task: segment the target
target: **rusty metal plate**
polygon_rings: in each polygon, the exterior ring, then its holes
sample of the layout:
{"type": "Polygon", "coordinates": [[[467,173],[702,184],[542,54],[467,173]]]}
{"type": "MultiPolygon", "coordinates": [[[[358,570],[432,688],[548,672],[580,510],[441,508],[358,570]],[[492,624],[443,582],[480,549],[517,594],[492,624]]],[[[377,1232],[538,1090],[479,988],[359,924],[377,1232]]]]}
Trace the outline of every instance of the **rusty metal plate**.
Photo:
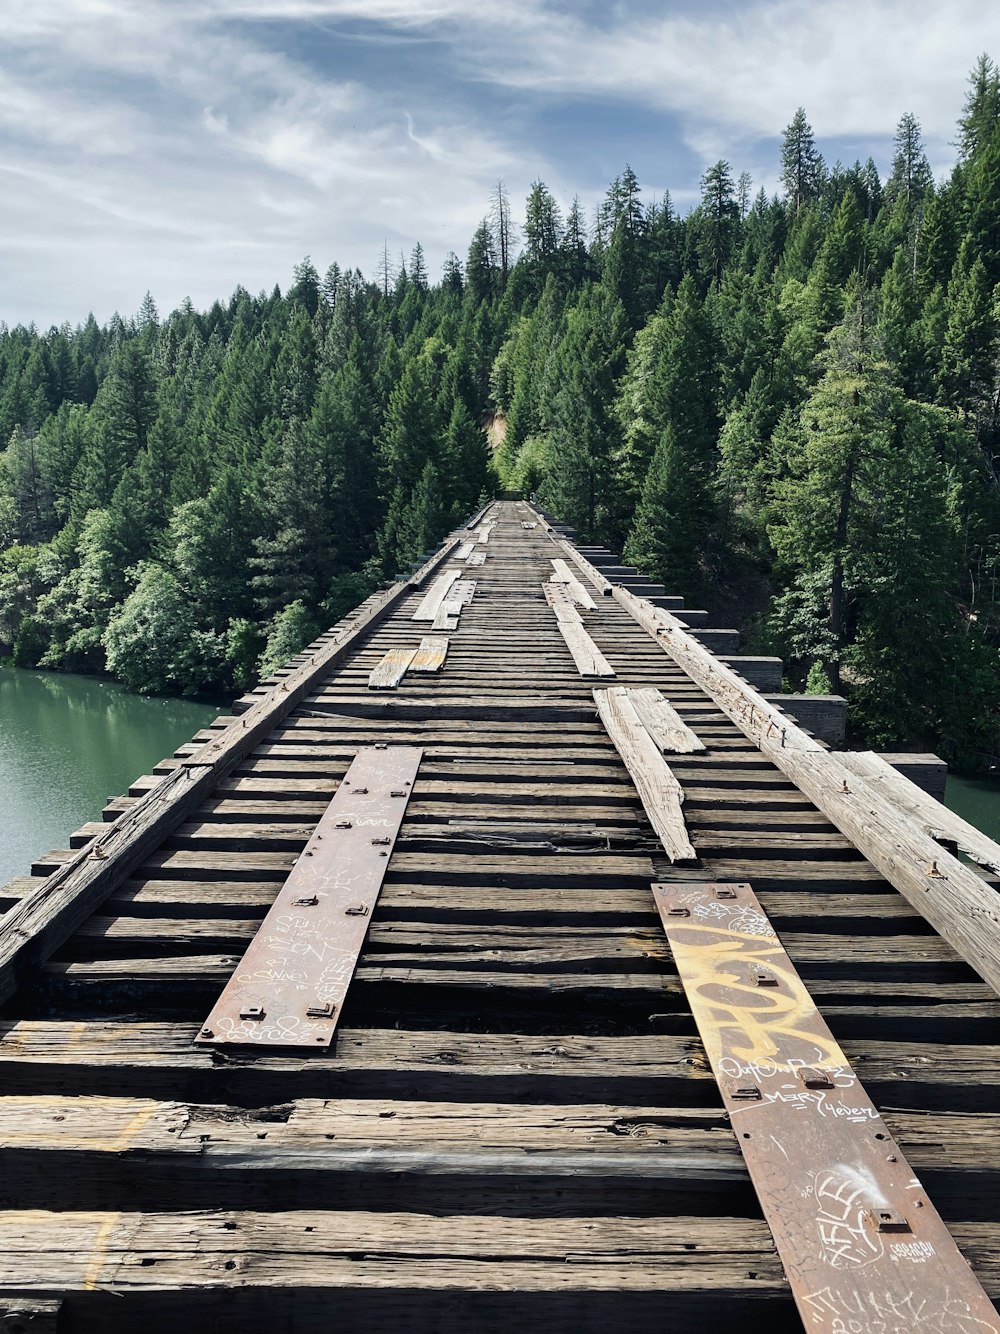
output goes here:
{"type": "Polygon", "coordinates": [[[195,1041],[200,1045],[328,1046],[331,1042],[381,888],[423,752],[410,746],[372,746],[359,749],[332,801],[195,1041]]]}
{"type": "Polygon", "coordinates": [[[998,1334],[998,1315],[822,1018],[749,885],[664,883],[651,886],[683,986],[806,1330],[818,1334],[998,1334]]]}

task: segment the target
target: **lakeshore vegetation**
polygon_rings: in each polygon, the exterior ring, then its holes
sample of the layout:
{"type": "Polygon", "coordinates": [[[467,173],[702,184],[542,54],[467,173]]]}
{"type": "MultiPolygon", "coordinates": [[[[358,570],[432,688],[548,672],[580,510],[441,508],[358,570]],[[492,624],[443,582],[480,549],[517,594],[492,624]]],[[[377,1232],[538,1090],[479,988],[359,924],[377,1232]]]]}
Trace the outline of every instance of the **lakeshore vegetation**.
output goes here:
{"type": "Polygon", "coordinates": [[[376,275],[300,262],[288,290],[254,295],[241,289],[202,312],[187,303],[163,319],[148,296],[136,317],[62,328],[0,328],[0,639],[19,665],[111,673],[135,691],[186,693],[242,689],[277,666],[500,489],[533,491],[548,509],[684,595],[743,625],[751,648],[782,654],[797,686],[850,693],[852,725],[868,744],[929,743],[956,762],[986,766],[1000,749],[1000,72],[985,55],[972,73],[950,176],[934,182],[914,116],[901,117],[885,178],[872,162],[826,164],[802,109],[781,139],[781,193],[770,197],[723,160],[705,171],[700,204],[682,217],[667,197],[649,201],[627,167],[591,218],[536,181],[518,223],[501,183],[462,260],[452,253],[432,284],[419,244],[404,261],[382,254],[376,275]]]}

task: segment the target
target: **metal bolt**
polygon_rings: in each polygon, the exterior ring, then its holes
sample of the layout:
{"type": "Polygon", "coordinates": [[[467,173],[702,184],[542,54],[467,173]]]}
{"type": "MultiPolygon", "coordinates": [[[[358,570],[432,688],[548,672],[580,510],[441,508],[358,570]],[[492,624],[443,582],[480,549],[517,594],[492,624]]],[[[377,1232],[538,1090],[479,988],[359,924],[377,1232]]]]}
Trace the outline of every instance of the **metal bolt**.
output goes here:
{"type": "Polygon", "coordinates": [[[214,1031],[207,1027],[202,1029],[201,1034],[202,1037],[210,1039],[214,1037],[214,1031]]]}
{"type": "Polygon", "coordinates": [[[730,1085],[728,1091],[731,1098],[737,1101],[760,1101],[762,1097],[760,1090],[754,1083],[734,1083],[730,1085]]]}
{"type": "Polygon", "coordinates": [[[332,1018],[335,1010],[335,1005],[331,1002],[318,1003],[307,1008],[306,1013],[307,1017],[317,1019],[332,1018]]]}
{"type": "Polygon", "coordinates": [[[866,1212],[865,1221],[879,1232],[890,1232],[911,1231],[910,1227],[904,1216],[897,1212],[890,1209],[881,1209],[866,1212]]]}
{"type": "Polygon", "coordinates": [[[716,888],[716,898],[719,900],[731,900],[737,897],[735,890],[729,887],[721,886],[716,888]]]}
{"type": "Polygon", "coordinates": [[[348,829],[352,828],[352,822],[349,820],[343,820],[336,823],[335,827],[338,829],[348,829]]]}
{"type": "Polygon", "coordinates": [[[672,917],[685,918],[690,917],[690,911],[687,907],[679,906],[668,909],[668,916],[672,917]]]}
{"type": "Polygon", "coordinates": [[[258,1021],[262,1020],[266,1017],[264,1008],[259,1005],[246,1007],[240,1010],[240,1019],[258,1021]]]}
{"type": "Polygon", "coordinates": [[[365,787],[359,787],[352,790],[352,793],[361,795],[368,794],[368,789],[365,787]]]}
{"type": "Polygon", "coordinates": [[[316,906],[319,901],[317,895],[311,895],[294,900],[293,906],[316,906]]]}
{"type": "Polygon", "coordinates": [[[407,794],[405,790],[395,789],[390,791],[390,796],[393,798],[401,798],[406,796],[407,794]]]}
{"type": "Polygon", "coordinates": [[[389,837],[385,836],[386,837],[377,837],[372,839],[371,842],[373,846],[385,846],[389,845],[391,841],[389,837]]]}
{"type": "Polygon", "coordinates": [[[827,1072],[808,1067],[802,1067],[796,1073],[796,1078],[806,1089],[830,1089],[834,1087],[833,1080],[827,1072]]]}
{"type": "Polygon", "coordinates": [[[352,905],[345,910],[345,915],[354,916],[367,916],[369,912],[369,906],[363,902],[356,905],[352,905]]]}
{"type": "Polygon", "coordinates": [[[760,966],[754,966],[752,973],[756,986],[761,987],[777,987],[779,984],[777,977],[770,971],[760,966]]]}

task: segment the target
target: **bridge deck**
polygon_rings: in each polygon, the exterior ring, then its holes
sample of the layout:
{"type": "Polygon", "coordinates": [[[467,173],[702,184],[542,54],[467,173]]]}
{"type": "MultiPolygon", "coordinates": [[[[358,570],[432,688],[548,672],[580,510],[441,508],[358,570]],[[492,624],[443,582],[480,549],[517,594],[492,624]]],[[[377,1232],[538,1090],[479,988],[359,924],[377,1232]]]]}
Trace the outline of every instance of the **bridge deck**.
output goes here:
{"type": "MultiPolygon", "coordinates": [[[[713,1079],[649,889],[652,881],[749,881],[823,1014],[990,1295],[1000,1294],[999,999],[783,774],[762,755],[615,600],[601,598],[586,627],[624,686],[657,686],[708,749],[670,757],[699,866],[673,866],[665,857],[541,590],[560,552],[528,506],[501,502],[483,565],[462,574],[477,581],[439,673],[406,677],[395,693],[370,692],[367,678],[387,650],[416,648],[429,625],[410,620],[427,587],[411,591],[254,750],[16,993],[0,1026],[0,1283],[12,1312],[51,1297],[71,1330],[267,1327],[282,1332],[326,1325],[501,1331],[515,1318],[553,1330],[667,1330],[690,1318],[705,1330],[799,1328],[788,1287],[713,1079]],[[424,757],[333,1049],[304,1053],[200,1050],[191,1043],[361,744],[421,745],[424,757]]],[[[33,888],[23,879],[4,890],[4,908],[33,888]]],[[[156,768],[162,775],[198,750],[193,743],[156,768]]],[[[69,853],[41,857],[34,874],[51,873],[69,853]]]]}

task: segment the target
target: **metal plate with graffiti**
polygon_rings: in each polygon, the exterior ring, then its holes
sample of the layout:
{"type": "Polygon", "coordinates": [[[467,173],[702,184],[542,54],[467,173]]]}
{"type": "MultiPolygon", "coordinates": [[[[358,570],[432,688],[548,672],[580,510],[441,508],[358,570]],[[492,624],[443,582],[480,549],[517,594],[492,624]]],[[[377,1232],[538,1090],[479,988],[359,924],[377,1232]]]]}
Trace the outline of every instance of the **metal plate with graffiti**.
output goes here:
{"type": "Polygon", "coordinates": [[[653,884],[653,893],[691,1009],[806,1329],[822,1334],[998,1334],[998,1315],[822,1018],[749,884],[653,884]]]}
{"type": "Polygon", "coordinates": [[[378,746],[359,749],[334,797],[195,1041],[201,1045],[328,1046],[333,1038],[343,1001],[353,976],[422,756],[419,748],[378,746]]]}

